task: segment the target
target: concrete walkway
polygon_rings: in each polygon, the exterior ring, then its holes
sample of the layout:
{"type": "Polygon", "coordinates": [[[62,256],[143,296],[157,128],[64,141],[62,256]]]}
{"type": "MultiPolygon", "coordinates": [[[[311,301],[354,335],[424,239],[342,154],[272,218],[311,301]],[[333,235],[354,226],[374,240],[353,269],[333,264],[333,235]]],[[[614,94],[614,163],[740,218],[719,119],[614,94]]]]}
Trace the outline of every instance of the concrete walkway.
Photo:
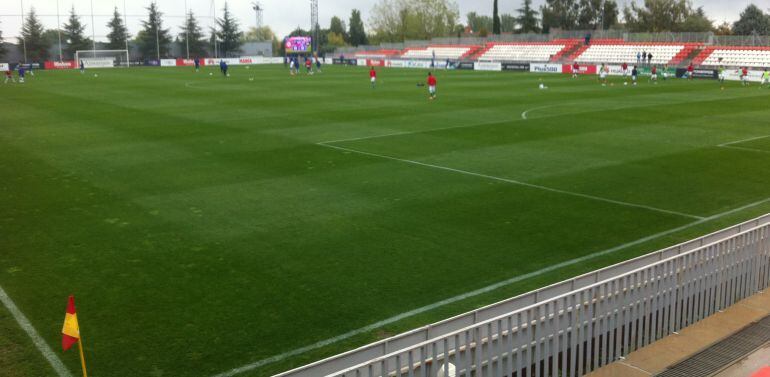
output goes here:
{"type": "MultiPolygon", "coordinates": [[[[675,364],[724,339],[756,321],[770,315],[770,289],[741,301],[721,313],[717,313],[699,322],[680,331],[678,335],[671,335],[629,354],[625,360],[618,361],[601,368],[587,375],[593,377],[645,377],[657,375],[675,364]]],[[[756,352],[756,359],[760,364],[750,372],[746,373],[736,364],[736,369],[729,368],[722,373],[739,373],[737,374],[718,374],[722,377],[731,376],[750,376],[755,371],[762,367],[761,360],[766,364],[770,363],[769,349],[766,347],[756,352]]],[[[753,368],[753,358],[748,358],[745,367],[749,369],[753,368]]]]}

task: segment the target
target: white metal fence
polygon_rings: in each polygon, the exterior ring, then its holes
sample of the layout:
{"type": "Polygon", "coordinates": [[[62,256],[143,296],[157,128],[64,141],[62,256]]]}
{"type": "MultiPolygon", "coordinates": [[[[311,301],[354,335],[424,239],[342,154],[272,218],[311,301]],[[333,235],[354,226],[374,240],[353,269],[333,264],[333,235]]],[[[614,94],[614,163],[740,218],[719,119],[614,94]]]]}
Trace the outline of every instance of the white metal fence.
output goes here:
{"type": "Polygon", "coordinates": [[[666,249],[532,292],[468,313],[281,374],[281,377],[321,376],[332,377],[424,377],[581,376],[656,340],[671,334],[770,286],[770,214],[760,218],[666,249]]]}

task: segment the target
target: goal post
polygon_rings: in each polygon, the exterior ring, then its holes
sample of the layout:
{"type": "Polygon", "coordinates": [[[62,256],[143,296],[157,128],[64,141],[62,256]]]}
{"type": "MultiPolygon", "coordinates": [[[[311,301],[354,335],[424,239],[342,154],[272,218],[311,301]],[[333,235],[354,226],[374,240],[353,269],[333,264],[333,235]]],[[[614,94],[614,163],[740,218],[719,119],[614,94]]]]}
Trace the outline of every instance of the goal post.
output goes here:
{"type": "Polygon", "coordinates": [[[124,67],[130,67],[129,51],[124,49],[125,50],[77,50],[74,56],[75,62],[78,67],[82,61],[85,68],[101,68],[124,67]]]}

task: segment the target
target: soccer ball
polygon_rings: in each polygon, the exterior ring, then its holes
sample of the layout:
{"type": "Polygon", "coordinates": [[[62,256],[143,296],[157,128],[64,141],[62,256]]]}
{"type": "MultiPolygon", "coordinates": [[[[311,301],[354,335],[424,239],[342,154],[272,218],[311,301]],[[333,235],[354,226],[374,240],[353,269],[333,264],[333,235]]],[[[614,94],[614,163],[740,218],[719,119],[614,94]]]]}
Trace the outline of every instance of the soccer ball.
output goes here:
{"type": "Polygon", "coordinates": [[[212,76],[213,76],[213,73],[210,72],[209,75],[212,76]]]}
{"type": "Polygon", "coordinates": [[[624,82],[624,86],[627,86],[628,84],[628,82],[624,82]]]}
{"type": "Polygon", "coordinates": [[[254,79],[255,78],[251,77],[250,76],[249,81],[254,81],[254,79]]]}
{"type": "Polygon", "coordinates": [[[228,72],[227,77],[230,77],[230,74],[228,72]]]}
{"type": "Polygon", "coordinates": [[[94,74],[94,77],[98,77],[98,74],[94,74]]]}
{"type": "Polygon", "coordinates": [[[247,66],[244,68],[249,69],[250,69],[250,66],[247,66]]]}

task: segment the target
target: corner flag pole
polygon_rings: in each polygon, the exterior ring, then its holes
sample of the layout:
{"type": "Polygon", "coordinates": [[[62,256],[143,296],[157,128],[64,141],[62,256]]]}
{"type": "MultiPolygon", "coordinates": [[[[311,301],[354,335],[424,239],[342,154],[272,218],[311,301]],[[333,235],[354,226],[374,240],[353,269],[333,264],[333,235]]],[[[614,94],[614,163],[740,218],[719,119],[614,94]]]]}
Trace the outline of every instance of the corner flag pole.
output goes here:
{"type": "Polygon", "coordinates": [[[78,342],[80,355],[81,362],[83,374],[83,377],[87,377],[87,372],[83,349],[82,342],[82,336],[81,336],[78,342]]]}

